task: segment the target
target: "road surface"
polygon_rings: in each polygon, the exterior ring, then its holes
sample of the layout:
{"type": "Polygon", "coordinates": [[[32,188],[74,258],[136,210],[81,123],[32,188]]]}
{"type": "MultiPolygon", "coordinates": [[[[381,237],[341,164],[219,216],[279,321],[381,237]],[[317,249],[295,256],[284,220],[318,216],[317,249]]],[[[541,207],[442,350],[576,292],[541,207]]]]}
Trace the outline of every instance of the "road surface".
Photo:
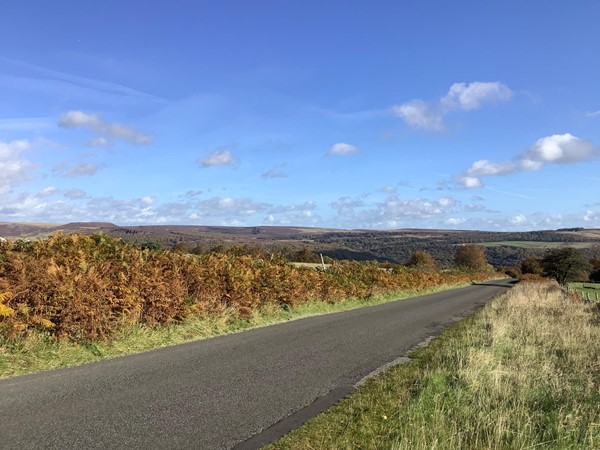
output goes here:
{"type": "Polygon", "coordinates": [[[297,320],[282,324],[81,366],[0,380],[0,449],[128,449],[132,448],[159,449],[193,448],[198,449],[257,448],[300,424],[346,395],[359,380],[382,366],[403,356],[412,348],[510,287],[512,281],[502,280],[350,311],[297,320]]]}

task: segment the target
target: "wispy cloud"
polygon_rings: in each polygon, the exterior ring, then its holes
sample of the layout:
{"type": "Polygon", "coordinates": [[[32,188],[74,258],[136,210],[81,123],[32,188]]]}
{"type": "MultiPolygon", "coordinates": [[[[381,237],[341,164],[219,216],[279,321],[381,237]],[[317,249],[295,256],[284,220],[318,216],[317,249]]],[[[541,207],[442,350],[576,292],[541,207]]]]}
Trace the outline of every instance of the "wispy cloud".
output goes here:
{"type": "Polygon", "coordinates": [[[592,112],[586,112],[585,115],[587,117],[600,117],[600,110],[592,112]]]}
{"type": "Polygon", "coordinates": [[[104,137],[96,137],[86,142],[85,145],[86,145],[90,147],[103,148],[108,148],[112,147],[112,142],[110,141],[104,137]]]}
{"type": "Polygon", "coordinates": [[[504,162],[494,162],[487,160],[477,160],[464,172],[455,179],[456,183],[468,188],[479,188],[483,186],[482,178],[496,176],[509,175],[517,172],[541,170],[546,164],[571,164],[590,160],[598,156],[600,152],[592,143],[574,136],[569,133],[561,135],[552,135],[538,139],[535,144],[512,160],[504,162]]]}
{"type": "Polygon", "coordinates": [[[24,69],[37,76],[31,81],[39,83],[45,81],[38,76],[45,77],[48,81],[56,80],[81,88],[115,96],[141,100],[149,102],[163,104],[167,103],[166,99],[131,88],[126,86],[111,82],[83,77],[64,72],[53,70],[23,61],[2,57],[0,57],[0,63],[22,70],[24,69]]]}
{"type": "Polygon", "coordinates": [[[59,118],[58,125],[63,128],[71,129],[78,128],[86,128],[96,133],[101,135],[104,140],[96,141],[108,143],[108,139],[120,139],[136,145],[149,145],[153,140],[152,136],[140,132],[129,126],[118,123],[112,123],[104,121],[98,114],[90,114],[80,111],[70,111],[59,118]]]}
{"type": "Polygon", "coordinates": [[[392,112],[410,126],[428,131],[440,131],[445,129],[444,117],[452,110],[472,111],[480,108],[485,104],[491,104],[509,101],[515,93],[510,88],[499,82],[476,82],[466,83],[453,83],[446,96],[441,97],[438,101],[430,102],[420,99],[415,99],[392,107],[392,112]]]}
{"type": "Polygon", "coordinates": [[[357,154],[360,150],[355,146],[350,144],[344,143],[336,143],[331,147],[327,153],[327,155],[341,156],[357,154]]]}
{"type": "Polygon", "coordinates": [[[66,164],[61,164],[53,168],[53,174],[59,176],[68,178],[72,178],[84,176],[90,176],[95,174],[105,165],[88,162],[84,162],[76,164],[72,165],[66,164]]]}
{"type": "Polygon", "coordinates": [[[80,189],[74,188],[66,190],[63,194],[63,196],[71,200],[76,200],[86,198],[87,196],[86,192],[80,189]]]}
{"type": "Polygon", "coordinates": [[[206,168],[220,166],[230,166],[235,164],[236,160],[233,155],[231,151],[230,147],[220,147],[203,158],[197,161],[201,167],[206,168]]]}
{"type": "Polygon", "coordinates": [[[261,175],[262,178],[270,179],[271,178],[284,178],[288,177],[288,174],[282,170],[282,168],[278,166],[276,166],[261,175]]]}
{"type": "Polygon", "coordinates": [[[508,191],[486,186],[485,189],[489,191],[506,195],[525,199],[532,200],[533,200],[533,197],[523,194],[515,192],[508,191]]]}
{"type": "Polygon", "coordinates": [[[445,127],[443,119],[443,113],[440,111],[435,109],[435,107],[422,100],[416,99],[393,107],[392,110],[394,114],[402,119],[410,126],[426,130],[437,131],[443,130],[445,127]]]}

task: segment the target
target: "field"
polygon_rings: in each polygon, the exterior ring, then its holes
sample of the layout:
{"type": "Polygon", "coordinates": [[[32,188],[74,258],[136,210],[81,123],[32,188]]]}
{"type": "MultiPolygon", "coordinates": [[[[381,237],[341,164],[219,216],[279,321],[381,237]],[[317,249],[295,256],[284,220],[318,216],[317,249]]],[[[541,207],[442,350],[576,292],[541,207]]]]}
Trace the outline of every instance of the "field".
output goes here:
{"type": "Polygon", "coordinates": [[[600,442],[600,347],[594,343],[600,342],[600,310],[569,296],[554,283],[521,283],[506,294],[413,354],[409,363],[390,369],[373,378],[337,405],[268,447],[272,449],[405,449],[416,450],[474,448],[599,449],[600,442]]]}
{"type": "Polygon", "coordinates": [[[588,248],[598,244],[597,243],[591,242],[552,242],[530,241],[502,241],[498,242],[485,242],[480,245],[487,247],[498,247],[503,246],[530,249],[545,249],[566,247],[581,248],[588,248]]]}
{"type": "Polygon", "coordinates": [[[600,283],[592,283],[588,282],[580,283],[573,282],[568,284],[569,290],[573,290],[582,294],[583,297],[589,300],[593,300],[598,301],[600,300],[600,283]]]}

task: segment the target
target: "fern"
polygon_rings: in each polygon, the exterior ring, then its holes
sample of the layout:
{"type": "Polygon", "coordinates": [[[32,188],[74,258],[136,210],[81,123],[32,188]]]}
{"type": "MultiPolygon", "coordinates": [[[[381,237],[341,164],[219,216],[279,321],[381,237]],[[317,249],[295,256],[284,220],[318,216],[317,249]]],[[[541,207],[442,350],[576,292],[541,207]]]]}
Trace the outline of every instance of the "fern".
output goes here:
{"type": "Polygon", "coordinates": [[[4,293],[0,293],[0,318],[13,316],[15,313],[15,311],[7,305],[3,304],[12,298],[12,293],[10,292],[2,292],[4,293]]]}

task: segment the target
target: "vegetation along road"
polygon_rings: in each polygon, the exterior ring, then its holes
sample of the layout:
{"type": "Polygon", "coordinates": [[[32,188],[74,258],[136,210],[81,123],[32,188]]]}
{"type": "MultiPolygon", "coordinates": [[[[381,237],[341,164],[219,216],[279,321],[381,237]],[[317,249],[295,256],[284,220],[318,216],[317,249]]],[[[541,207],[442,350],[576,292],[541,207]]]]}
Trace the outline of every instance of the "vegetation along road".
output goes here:
{"type": "Polygon", "coordinates": [[[258,448],[297,426],[346,395],[363,377],[406,354],[414,347],[510,287],[512,280],[501,280],[351,311],[308,318],[277,325],[77,367],[0,380],[0,422],[2,426],[2,448],[18,449],[39,448],[81,449],[104,448],[258,448]]]}

